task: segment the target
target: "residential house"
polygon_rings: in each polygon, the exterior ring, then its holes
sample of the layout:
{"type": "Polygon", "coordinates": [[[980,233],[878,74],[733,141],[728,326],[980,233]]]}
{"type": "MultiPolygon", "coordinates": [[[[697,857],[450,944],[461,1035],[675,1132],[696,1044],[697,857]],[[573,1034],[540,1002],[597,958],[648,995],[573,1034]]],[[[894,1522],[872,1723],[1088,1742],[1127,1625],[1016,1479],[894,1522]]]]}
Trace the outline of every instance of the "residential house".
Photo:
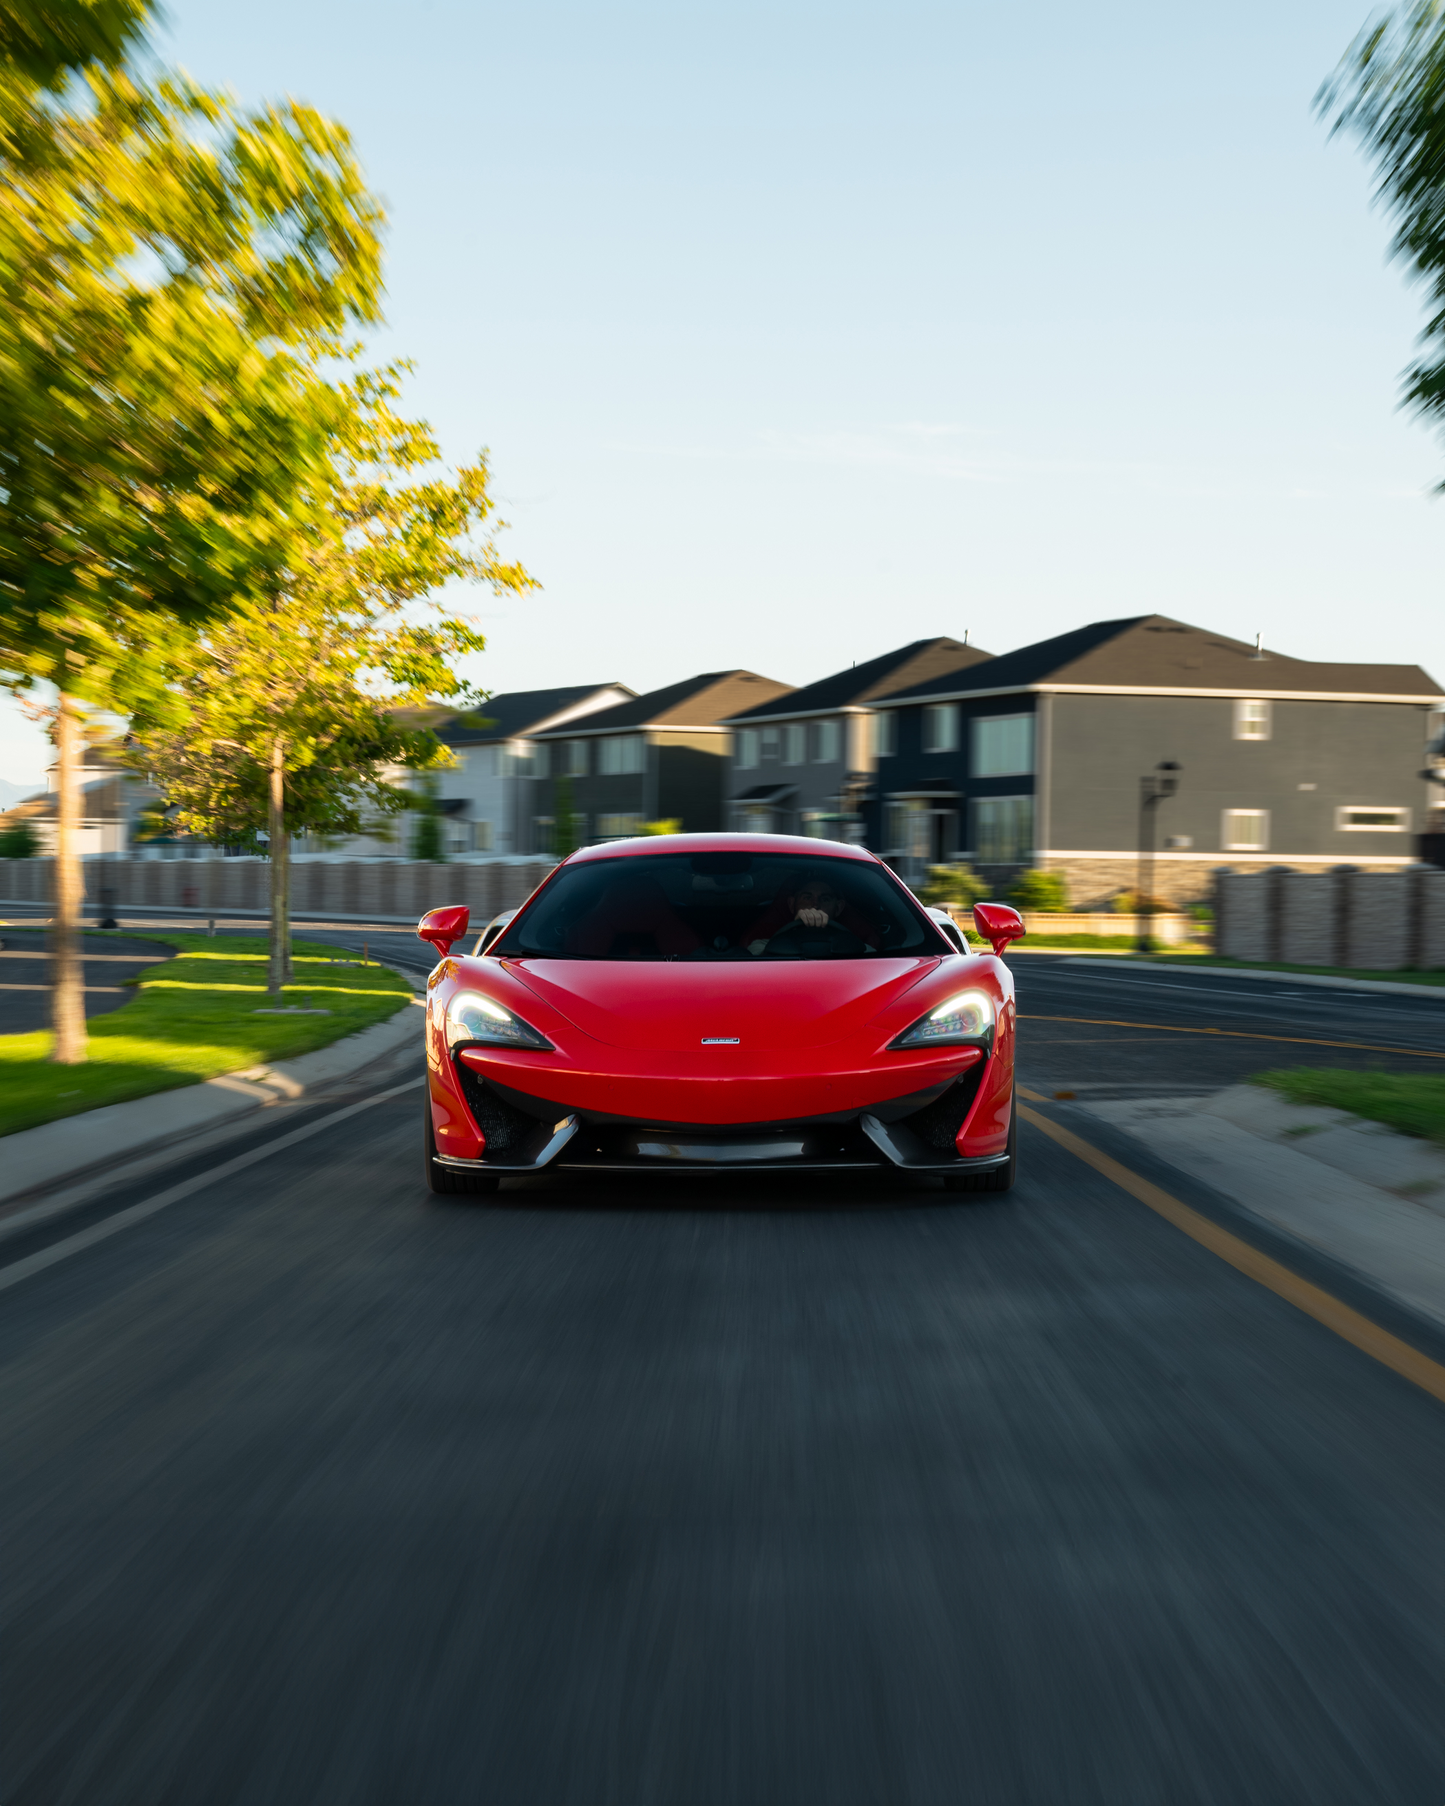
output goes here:
{"type": "Polygon", "coordinates": [[[534,852],[532,781],[546,765],[538,736],[597,715],[635,698],[636,692],[619,682],[494,695],[473,717],[455,717],[435,728],[438,735],[454,752],[455,764],[432,779],[439,786],[445,848],[450,857],[471,853],[528,854],[534,852]]]}
{"type": "Polygon", "coordinates": [[[733,729],[726,825],[741,831],[790,833],[861,842],[865,836],[865,811],[872,800],[876,757],[873,698],[966,669],[991,657],[988,653],[947,637],[917,641],[738,713],[728,723],[733,729]]]}
{"type": "Polygon", "coordinates": [[[1181,903],[1207,895],[1215,867],[1281,865],[1308,871],[1343,864],[1384,869],[1411,863],[1430,800],[1424,750],[1445,724],[1442,689],[1417,666],[1307,662],[1155,614],[1093,624],[879,698],[879,849],[909,880],[931,863],[957,857],[1000,883],[1030,864],[1065,874],[1074,905],[1094,908],[1135,883],[1141,827],[1141,782],[1167,763],[1177,764],[1178,792],[1157,806],[1156,894],[1181,903]]]}
{"type": "Polygon", "coordinates": [[[554,726],[535,735],[539,749],[547,748],[547,769],[533,777],[534,849],[542,852],[552,845],[556,818],[570,796],[573,842],[584,843],[627,837],[639,833],[646,822],[677,819],[685,832],[716,831],[724,826],[730,732],[726,721],[754,704],[767,704],[788,693],[789,686],[746,670],[704,673],[592,714],[579,724],[554,726]]]}

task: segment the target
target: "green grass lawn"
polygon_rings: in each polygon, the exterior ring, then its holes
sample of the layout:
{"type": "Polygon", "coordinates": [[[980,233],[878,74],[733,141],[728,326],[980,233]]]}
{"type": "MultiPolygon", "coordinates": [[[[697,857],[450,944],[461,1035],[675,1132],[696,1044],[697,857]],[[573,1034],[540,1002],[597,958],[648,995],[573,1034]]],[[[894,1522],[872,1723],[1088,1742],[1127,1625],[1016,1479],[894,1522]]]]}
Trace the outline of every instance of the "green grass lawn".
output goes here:
{"type": "Polygon", "coordinates": [[[132,1001],[89,1022],[89,1062],[78,1066],[57,1066],[47,1059],[53,1039],[49,1031],[0,1036],[0,1135],[97,1107],[311,1051],[392,1016],[414,992],[411,983],[399,974],[323,944],[293,942],[294,979],[282,1001],[330,1011],[329,1015],[258,1015],[253,1012],[267,1004],[265,938],[147,932],[145,938],[176,947],[178,958],[146,969],[132,1001]]]}
{"type": "Polygon", "coordinates": [[[1437,988],[1445,986],[1445,970],[1393,970],[1351,969],[1317,965],[1302,965],[1234,960],[1207,954],[1179,954],[1159,956],[1166,960],[1172,957],[1180,963],[1246,970],[1342,977],[1405,983],[1437,988]]]}
{"type": "Polygon", "coordinates": [[[1294,1103],[1341,1109],[1412,1135],[1445,1144],[1445,1073],[1406,1074],[1332,1069],[1292,1068],[1259,1073],[1252,1081],[1277,1091],[1294,1103]]]}

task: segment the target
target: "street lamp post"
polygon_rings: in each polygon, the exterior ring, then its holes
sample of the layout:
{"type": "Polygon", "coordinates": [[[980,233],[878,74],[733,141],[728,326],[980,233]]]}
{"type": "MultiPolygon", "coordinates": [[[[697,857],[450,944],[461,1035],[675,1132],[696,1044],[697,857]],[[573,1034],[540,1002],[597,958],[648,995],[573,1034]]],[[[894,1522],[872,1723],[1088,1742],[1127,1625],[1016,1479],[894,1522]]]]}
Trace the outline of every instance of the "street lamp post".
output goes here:
{"type": "Polygon", "coordinates": [[[1161,761],[1153,772],[1141,778],[1140,785],[1137,894],[1136,898],[1138,951],[1148,953],[1151,949],[1150,922],[1153,912],[1154,863],[1158,804],[1177,793],[1181,765],[1173,761],[1161,761]]]}

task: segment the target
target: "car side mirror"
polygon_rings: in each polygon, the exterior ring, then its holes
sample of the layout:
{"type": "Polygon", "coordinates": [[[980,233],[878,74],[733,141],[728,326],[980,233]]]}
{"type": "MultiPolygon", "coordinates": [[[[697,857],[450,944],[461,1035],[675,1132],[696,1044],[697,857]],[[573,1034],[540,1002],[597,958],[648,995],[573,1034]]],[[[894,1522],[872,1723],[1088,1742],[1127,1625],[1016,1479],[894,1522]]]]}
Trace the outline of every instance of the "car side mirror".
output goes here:
{"type": "Polygon", "coordinates": [[[467,934],[471,913],[467,906],[458,905],[433,909],[424,914],[418,925],[417,932],[419,938],[432,944],[443,959],[447,956],[453,944],[467,934]]]}
{"type": "Polygon", "coordinates": [[[979,933],[991,943],[995,955],[1000,955],[1009,944],[1026,933],[1025,925],[1018,911],[1007,905],[986,903],[974,905],[973,913],[975,925],[979,933]]]}

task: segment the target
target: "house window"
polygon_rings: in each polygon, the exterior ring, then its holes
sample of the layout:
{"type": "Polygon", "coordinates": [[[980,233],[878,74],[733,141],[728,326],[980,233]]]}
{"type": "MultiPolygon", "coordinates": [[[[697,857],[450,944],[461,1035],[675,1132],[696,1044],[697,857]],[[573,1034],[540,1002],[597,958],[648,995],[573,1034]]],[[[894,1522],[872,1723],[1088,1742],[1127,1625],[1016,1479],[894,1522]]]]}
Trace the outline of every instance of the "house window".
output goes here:
{"type": "Polygon", "coordinates": [[[554,837],[554,818],[549,815],[533,817],[533,852],[548,854],[553,851],[554,837]]]}
{"type": "Polygon", "coordinates": [[[561,765],[560,771],[569,776],[587,776],[589,768],[589,750],[587,741],[574,739],[564,743],[559,752],[565,759],[565,764],[561,765]]]}
{"type": "Polygon", "coordinates": [[[954,752],[958,746],[958,730],[959,712],[956,704],[927,705],[922,712],[922,742],[924,753],[954,752]]]}
{"type": "Polygon", "coordinates": [[[504,771],[507,775],[518,776],[532,776],[534,767],[533,755],[535,750],[533,743],[525,740],[516,740],[508,744],[505,753],[504,771]]]}
{"type": "Polygon", "coordinates": [[[626,814],[603,814],[598,817],[598,837],[604,840],[631,837],[639,834],[643,819],[641,813],[628,813],[626,814]]]}
{"type": "Polygon", "coordinates": [[[1271,702],[1263,699],[1240,699],[1235,702],[1233,736],[1237,740],[1263,741],[1271,738],[1271,702]]]}
{"type": "Polygon", "coordinates": [[[1034,800],[1032,796],[977,798],[973,804],[974,817],[973,852],[976,863],[1014,865],[1025,863],[1032,854],[1034,834],[1034,800]]]}
{"type": "Polygon", "coordinates": [[[480,852],[490,852],[493,848],[493,827],[491,822],[487,820],[479,820],[474,823],[472,839],[473,850],[480,852]]]}
{"type": "Polygon", "coordinates": [[[874,727],[874,747],[876,757],[891,757],[896,755],[897,747],[897,712],[893,710],[881,710],[873,717],[874,727]]]}
{"type": "Polygon", "coordinates": [[[776,727],[761,729],[760,748],[761,758],[766,761],[774,761],[778,758],[779,750],[779,733],[776,727]]]}
{"type": "Polygon", "coordinates": [[[811,729],[813,763],[837,763],[841,758],[841,743],[840,722],[835,719],[825,719],[812,724],[811,729]]]}
{"type": "Polygon", "coordinates": [[[1269,838],[1269,811],[1257,809],[1230,809],[1222,812],[1221,844],[1224,851],[1253,852],[1264,852],[1268,850],[1269,838]]]}
{"type": "Polygon", "coordinates": [[[759,735],[757,730],[741,730],[736,739],[736,764],[739,769],[748,770],[756,768],[759,763],[759,735]]]}
{"type": "Polygon", "coordinates": [[[644,741],[641,735],[603,737],[599,741],[599,755],[598,770],[600,775],[636,775],[644,770],[644,741]]]}
{"type": "Polygon", "coordinates": [[[972,775],[980,777],[1031,775],[1034,770],[1034,716],[1030,714],[976,717],[972,724],[972,775]]]}
{"type": "Polygon", "coordinates": [[[1411,811],[1406,807],[1378,807],[1349,805],[1336,808],[1335,825],[1337,831],[1382,832],[1408,833],[1411,825],[1411,811]]]}
{"type": "Polygon", "coordinates": [[[798,765],[805,762],[806,754],[806,729],[804,723],[790,723],[783,730],[783,762],[788,765],[798,765]]]}

